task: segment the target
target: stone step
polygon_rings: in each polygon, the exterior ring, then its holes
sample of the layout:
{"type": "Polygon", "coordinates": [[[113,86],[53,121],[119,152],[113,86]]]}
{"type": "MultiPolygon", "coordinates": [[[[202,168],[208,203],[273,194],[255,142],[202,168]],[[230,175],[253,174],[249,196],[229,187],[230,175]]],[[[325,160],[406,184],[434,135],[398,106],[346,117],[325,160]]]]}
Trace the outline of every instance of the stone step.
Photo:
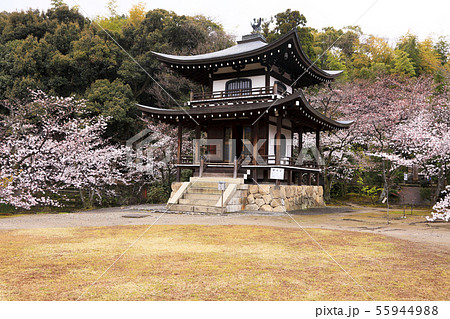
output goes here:
{"type": "MultiPolygon", "coordinates": [[[[192,182],[191,187],[200,188],[218,189],[218,182],[208,181],[195,181],[197,182],[192,182]]],[[[227,182],[225,183],[225,187],[226,187],[231,183],[227,182]]]]}
{"type": "Polygon", "coordinates": [[[212,194],[221,195],[222,191],[221,191],[216,188],[212,188],[196,187],[190,187],[186,192],[186,194],[212,194]]]}
{"type": "Polygon", "coordinates": [[[220,207],[202,206],[194,206],[194,212],[209,213],[220,214],[225,212],[225,209],[220,208],[220,207]]]}
{"type": "Polygon", "coordinates": [[[222,177],[191,177],[190,180],[190,182],[196,182],[194,181],[201,182],[213,182],[218,183],[219,181],[223,181],[227,183],[242,184],[244,184],[244,179],[242,178],[222,177]]]}
{"type": "Polygon", "coordinates": [[[173,205],[167,205],[167,209],[170,211],[188,212],[193,212],[194,208],[193,205],[187,205],[175,204],[173,205]]]}
{"type": "Polygon", "coordinates": [[[201,199],[203,200],[195,199],[190,199],[182,198],[179,200],[179,204],[185,205],[204,206],[210,206],[214,207],[216,205],[217,201],[218,200],[211,200],[201,199]]]}
{"type": "Polygon", "coordinates": [[[185,212],[192,212],[207,213],[211,213],[218,214],[223,213],[223,209],[219,207],[202,206],[184,205],[180,204],[176,204],[169,207],[167,208],[172,211],[185,212]]]}
{"type": "Polygon", "coordinates": [[[233,177],[233,172],[204,172],[202,176],[202,178],[205,177],[222,177],[229,178],[233,177]]]}
{"type": "Polygon", "coordinates": [[[184,196],[185,199],[205,200],[214,200],[218,201],[221,197],[221,195],[215,194],[194,193],[185,193],[184,196]]]}

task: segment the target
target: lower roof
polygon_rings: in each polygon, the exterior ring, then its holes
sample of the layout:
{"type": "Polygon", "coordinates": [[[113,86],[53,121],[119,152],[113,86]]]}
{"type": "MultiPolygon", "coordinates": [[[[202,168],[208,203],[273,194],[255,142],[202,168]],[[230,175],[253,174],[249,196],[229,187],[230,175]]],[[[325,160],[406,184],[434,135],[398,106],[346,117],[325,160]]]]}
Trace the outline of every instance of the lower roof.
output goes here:
{"type": "Polygon", "coordinates": [[[321,130],[321,131],[345,129],[349,128],[353,121],[337,121],[327,117],[313,108],[308,102],[302,91],[299,90],[286,97],[267,102],[251,103],[202,107],[169,109],[159,108],[137,104],[138,109],[142,111],[146,116],[165,123],[174,124],[180,123],[186,127],[194,127],[198,124],[203,125],[208,121],[212,120],[228,120],[232,118],[237,120],[260,119],[265,113],[269,115],[275,115],[283,113],[283,117],[292,121],[294,130],[312,131],[321,130]]]}

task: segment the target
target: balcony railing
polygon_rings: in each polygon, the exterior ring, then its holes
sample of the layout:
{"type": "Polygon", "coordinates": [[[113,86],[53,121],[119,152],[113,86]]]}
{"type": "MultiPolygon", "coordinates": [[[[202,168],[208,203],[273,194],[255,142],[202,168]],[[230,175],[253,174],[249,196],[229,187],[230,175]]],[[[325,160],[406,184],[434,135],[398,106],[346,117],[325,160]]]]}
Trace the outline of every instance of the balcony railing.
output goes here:
{"type": "Polygon", "coordinates": [[[249,88],[230,90],[218,91],[195,93],[191,92],[190,99],[192,101],[210,100],[232,98],[238,98],[247,97],[251,98],[254,97],[256,98],[265,95],[269,95],[278,94],[280,95],[285,93],[283,89],[276,84],[274,86],[264,87],[249,88]]]}
{"type": "MultiPolygon", "coordinates": [[[[280,165],[284,165],[288,166],[304,168],[312,168],[317,169],[321,167],[316,162],[312,161],[303,161],[299,163],[297,157],[289,157],[285,156],[280,158],[280,165]]],[[[256,166],[263,165],[276,165],[276,155],[259,155],[259,161],[263,160],[262,163],[258,163],[256,160],[256,166]]],[[[187,155],[183,154],[181,157],[180,162],[181,165],[186,164],[191,165],[200,164],[200,157],[196,160],[194,159],[194,155],[187,155]]],[[[254,165],[253,156],[245,154],[241,154],[238,158],[239,166],[246,162],[250,159],[250,162],[245,165],[254,165]]],[[[214,162],[212,163],[208,161],[208,158],[205,154],[203,157],[207,163],[212,164],[216,164],[233,165],[233,162],[225,162],[227,161],[219,162],[214,162]]]]}

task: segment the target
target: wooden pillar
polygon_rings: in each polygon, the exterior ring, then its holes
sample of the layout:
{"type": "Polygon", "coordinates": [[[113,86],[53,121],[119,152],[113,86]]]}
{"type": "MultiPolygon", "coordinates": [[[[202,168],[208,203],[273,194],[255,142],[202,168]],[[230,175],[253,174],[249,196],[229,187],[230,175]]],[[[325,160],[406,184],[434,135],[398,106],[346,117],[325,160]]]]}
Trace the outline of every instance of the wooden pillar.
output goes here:
{"type": "MultiPolygon", "coordinates": [[[[320,129],[317,129],[316,132],[316,140],[317,156],[321,156],[320,153],[320,129]]],[[[316,173],[316,185],[319,186],[319,178],[320,174],[318,173],[316,173]]],[[[317,164],[318,168],[319,166],[319,158],[316,158],[317,164]]]]}
{"type": "Polygon", "coordinates": [[[316,145],[317,151],[320,151],[320,129],[317,129],[316,132],[316,145]]]}
{"type": "Polygon", "coordinates": [[[204,160],[203,157],[200,161],[199,173],[199,177],[202,177],[204,168],[204,160]]]}
{"type": "Polygon", "coordinates": [[[292,170],[288,170],[288,185],[291,185],[292,184],[293,176],[293,172],[292,170]]]}
{"type": "Polygon", "coordinates": [[[194,161],[195,163],[199,163],[200,159],[200,145],[201,129],[200,125],[196,125],[195,130],[195,136],[196,142],[194,146],[195,146],[194,153],[194,161]]]}
{"type": "Polygon", "coordinates": [[[308,172],[308,185],[311,185],[311,174],[312,173],[308,172]]]}
{"type": "Polygon", "coordinates": [[[301,129],[298,133],[298,151],[299,151],[298,155],[300,155],[302,151],[303,141],[303,132],[301,129]]]}
{"type": "Polygon", "coordinates": [[[320,175],[318,171],[316,174],[316,185],[319,186],[320,184],[320,175]]]}
{"type": "Polygon", "coordinates": [[[253,126],[252,129],[252,136],[253,140],[252,142],[253,146],[252,157],[252,164],[254,165],[253,172],[253,177],[256,182],[257,182],[258,175],[257,174],[257,161],[258,151],[257,147],[259,132],[259,121],[256,121],[253,126]]]}
{"type": "Polygon", "coordinates": [[[281,133],[282,121],[282,117],[280,113],[279,116],[277,118],[277,128],[275,146],[276,144],[275,161],[276,165],[280,165],[281,151],[281,133]]]}
{"type": "Polygon", "coordinates": [[[303,174],[302,172],[298,172],[298,176],[297,177],[298,181],[297,182],[299,186],[301,186],[303,182],[303,174]]]}
{"type": "Polygon", "coordinates": [[[233,178],[235,178],[236,180],[238,173],[238,161],[235,155],[234,159],[233,172],[233,178]]]}
{"type": "MultiPolygon", "coordinates": [[[[266,67],[265,80],[265,84],[266,90],[269,90],[270,84],[270,67],[268,66],[266,67]]],[[[268,91],[264,92],[267,94],[270,92],[268,91]]]]}
{"type": "Polygon", "coordinates": [[[210,72],[209,77],[209,90],[211,94],[213,91],[213,82],[212,75],[210,72]]]}
{"type": "Polygon", "coordinates": [[[179,182],[180,182],[181,178],[181,169],[179,165],[181,164],[182,143],[182,125],[180,121],[178,124],[178,131],[177,150],[177,165],[178,163],[176,174],[176,181],[179,182]]]}

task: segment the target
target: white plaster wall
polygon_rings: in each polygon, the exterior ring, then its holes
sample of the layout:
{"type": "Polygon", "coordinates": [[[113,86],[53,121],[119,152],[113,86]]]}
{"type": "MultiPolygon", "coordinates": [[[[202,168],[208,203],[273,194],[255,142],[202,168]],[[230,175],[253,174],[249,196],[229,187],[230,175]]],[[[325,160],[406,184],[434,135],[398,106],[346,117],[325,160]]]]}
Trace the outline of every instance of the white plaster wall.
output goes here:
{"type": "MultiPolygon", "coordinates": [[[[270,125],[269,123],[269,144],[268,155],[271,156],[275,156],[275,151],[276,131],[276,126],[274,125],[270,125]]],[[[292,155],[291,151],[292,139],[292,134],[291,130],[288,130],[282,127],[281,132],[286,138],[286,157],[291,157],[292,155]]],[[[275,163],[274,159],[273,161],[269,161],[268,165],[269,164],[275,164],[275,163]]],[[[287,162],[285,162],[281,161],[281,164],[287,164],[287,162]]]]}
{"type": "MultiPolygon", "coordinates": [[[[273,86],[275,82],[276,81],[278,80],[273,77],[270,77],[270,86],[273,86]]],[[[292,89],[288,84],[284,83],[286,87],[288,93],[291,94],[292,94],[292,89]]]]}

